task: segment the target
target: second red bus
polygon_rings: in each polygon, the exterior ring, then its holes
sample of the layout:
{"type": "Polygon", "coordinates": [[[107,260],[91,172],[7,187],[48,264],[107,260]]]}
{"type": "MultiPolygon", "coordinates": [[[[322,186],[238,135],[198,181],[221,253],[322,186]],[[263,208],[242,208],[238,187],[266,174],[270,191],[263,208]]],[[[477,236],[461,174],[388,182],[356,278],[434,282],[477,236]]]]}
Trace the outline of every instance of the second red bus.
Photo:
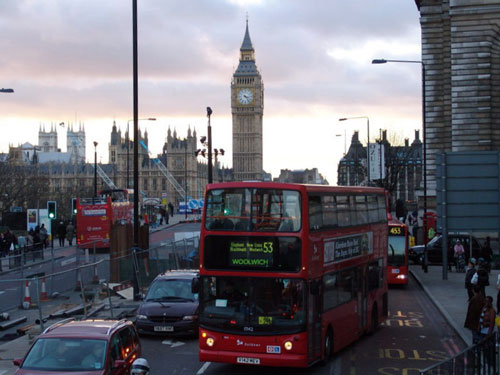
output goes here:
{"type": "Polygon", "coordinates": [[[400,284],[404,285],[408,284],[409,271],[408,266],[408,226],[396,219],[391,219],[388,224],[388,254],[387,258],[388,270],[388,284],[400,284]]]}

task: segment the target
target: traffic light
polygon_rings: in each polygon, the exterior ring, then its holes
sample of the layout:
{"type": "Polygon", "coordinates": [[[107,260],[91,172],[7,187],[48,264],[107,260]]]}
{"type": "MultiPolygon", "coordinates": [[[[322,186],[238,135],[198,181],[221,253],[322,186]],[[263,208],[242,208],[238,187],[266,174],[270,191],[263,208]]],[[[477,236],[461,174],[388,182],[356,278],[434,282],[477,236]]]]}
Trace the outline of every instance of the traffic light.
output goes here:
{"type": "Polygon", "coordinates": [[[57,205],[56,201],[48,201],[47,204],[48,218],[51,219],[56,219],[57,215],[57,205]]]}
{"type": "Polygon", "coordinates": [[[76,198],[72,198],[72,214],[75,215],[77,214],[77,200],[76,198]]]}

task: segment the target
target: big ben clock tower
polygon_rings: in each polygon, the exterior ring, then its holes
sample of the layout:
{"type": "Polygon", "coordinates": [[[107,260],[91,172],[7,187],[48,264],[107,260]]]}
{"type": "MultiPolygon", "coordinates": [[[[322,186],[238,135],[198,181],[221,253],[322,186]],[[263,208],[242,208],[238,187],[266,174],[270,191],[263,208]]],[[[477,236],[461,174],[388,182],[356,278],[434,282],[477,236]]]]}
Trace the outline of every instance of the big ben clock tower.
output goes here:
{"type": "Polygon", "coordinates": [[[231,97],[233,144],[233,177],[235,181],[252,180],[263,180],[263,124],[264,90],[261,76],[255,64],[254,49],[252,45],[248,29],[248,21],[247,21],[244,39],[240,49],[240,58],[238,67],[234,73],[231,85],[231,97]]]}

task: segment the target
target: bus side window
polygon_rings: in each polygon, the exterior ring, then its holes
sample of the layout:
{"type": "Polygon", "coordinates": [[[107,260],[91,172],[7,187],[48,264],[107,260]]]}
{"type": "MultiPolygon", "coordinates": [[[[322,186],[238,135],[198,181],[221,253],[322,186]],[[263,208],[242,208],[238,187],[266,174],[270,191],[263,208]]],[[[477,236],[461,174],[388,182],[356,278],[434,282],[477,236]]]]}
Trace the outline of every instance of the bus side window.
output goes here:
{"type": "Polygon", "coordinates": [[[329,228],[334,228],[338,226],[337,221],[337,211],[336,207],[335,198],[333,195],[323,195],[322,198],[322,204],[323,210],[322,214],[323,216],[323,223],[324,227],[329,228]]]}
{"type": "Polygon", "coordinates": [[[332,273],[330,274],[324,275],[323,280],[324,291],[323,296],[323,310],[325,311],[335,307],[339,304],[338,297],[337,273],[332,273]]]}
{"type": "Polygon", "coordinates": [[[379,221],[378,213],[378,209],[377,198],[375,195],[368,195],[367,198],[367,207],[368,219],[368,223],[375,223],[379,221]]]}
{"type": "Polygon", "coordinates": [[[349,197],[345,195],[338,195],[337,197],[336,195],[337,208],[338,222],[339,226],[344,227],[350,226],[351,224],[351,220],[349,210],[350,212],[349,203],[349,197]]]}
{"type": "Polygon", "coordinates": [[[355,197],[356,203],[357,223],[358,224],[366,224],[368,221],[368,219],[366,197],[365,195],[356,195],[355,197]]]}
{"type": "Polygon", "coordinates": [[[322,220],[321,196],[316,196],[310,195],[308,196],[309,208],[309,221],[310,229],[315,230],[321,229],[323,225],[322,220]]]}
{"type": "Polygon", "coordinates": [[[385,196],[381,195],[379,195],[377,196],[378,204],[378,210],[379,214],[378,217],[378,221],[387,221],[387,212],[385,196]]]}
{"type": "Polygon", "coordinates": [[[371,291],[376,289],[379,288],[380,284],[380,280],[381,268],[378,263],[379,262],[373,262],[369,264],[368,269],[368,291],[371,291]]]}

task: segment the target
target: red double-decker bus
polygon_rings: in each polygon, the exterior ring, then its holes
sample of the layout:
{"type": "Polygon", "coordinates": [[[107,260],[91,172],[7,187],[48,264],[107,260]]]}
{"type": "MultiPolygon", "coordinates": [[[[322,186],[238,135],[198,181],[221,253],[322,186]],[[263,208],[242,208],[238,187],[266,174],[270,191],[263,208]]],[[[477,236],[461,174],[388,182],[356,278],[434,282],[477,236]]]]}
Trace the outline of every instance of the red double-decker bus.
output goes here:
{"type": "Polygon", "coordinates": [[[401,284],[405,285],[408,284],[409,269],[408,268],[408,226],[396,219],[391,219],[388,223],[388,254],[387,258],[388,272],[388,284],[401,284]]]}
{"type": "Polygon", "coordinates": [[[76,231],[77,245],[81,247],[95,248],[109,248],[111,225],[114,223],[131,223],[133,215],[133,204],[130,200],[128,189],[112,189],[110,190],[103,190],[98,193],[98,197],[88,198],[77,198],[76,231]]]}
{"type": "Polygon", "coordinates": [[[386,317],[388,308],[387,287],[387,207],[384,189],[355,187],[338,187],[258,182],[235,182],[207,185],[201,232],[200,283],[193,288],[200,293],[199,321],[200,325],[199,356],[200,361],[235,363],[271,366],[306,367],[320,361],[327,361],[333,353],[353,342],[365,333],[375,331],[377,324],[386,317]]]}

